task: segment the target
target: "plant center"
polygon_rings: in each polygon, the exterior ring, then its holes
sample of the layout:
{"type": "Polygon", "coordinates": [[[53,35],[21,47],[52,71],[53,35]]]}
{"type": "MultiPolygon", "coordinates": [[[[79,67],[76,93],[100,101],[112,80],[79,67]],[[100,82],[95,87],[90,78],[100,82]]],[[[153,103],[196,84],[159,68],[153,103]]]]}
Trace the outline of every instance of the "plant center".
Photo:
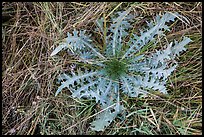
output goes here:
{"type": "Polygon", "coordinates": [[[120,77],[125,74],[126,74],[127,68],[127,63],[123,61],[119,61],[119,60],[114,58],[114,59],[107,61],[103,64],[105,64],[105,68],[104,69],[106,73],[109,77],[110,78],[114,80],[118,79],[120,77]]]}

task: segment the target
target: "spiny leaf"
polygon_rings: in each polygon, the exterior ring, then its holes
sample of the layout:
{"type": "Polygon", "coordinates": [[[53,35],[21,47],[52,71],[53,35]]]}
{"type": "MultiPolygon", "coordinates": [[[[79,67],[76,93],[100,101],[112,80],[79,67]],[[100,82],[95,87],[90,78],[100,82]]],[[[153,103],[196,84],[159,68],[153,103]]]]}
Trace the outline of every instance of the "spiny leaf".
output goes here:
{"type": "Polygon", "coordinates": [[[68,48],[68,46],[65,42],[64,44],[61,44],[56,48],[55,49],[51,54],[50,56],[54,56],[55,55],[62,50],[68,48]]]}

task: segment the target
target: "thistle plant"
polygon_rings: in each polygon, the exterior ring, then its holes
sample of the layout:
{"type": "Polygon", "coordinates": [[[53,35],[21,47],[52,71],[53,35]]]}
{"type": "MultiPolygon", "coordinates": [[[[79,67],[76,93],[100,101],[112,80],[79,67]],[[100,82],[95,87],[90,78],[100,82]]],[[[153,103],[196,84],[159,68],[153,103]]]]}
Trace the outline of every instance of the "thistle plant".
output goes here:
{"type": "Polygon", "coordinates": [[[68,32],[66,42],[62,43],[52,52],[51,56],[55,55],[62,50],[67,49],[68,53],[71,54],[76,55],[79,60],[83,65],[83,69],[79,68],[75,71],[71,71],[67,74],[64,73],[58,76],[58,80],[61,84],[56,92],[55,97],[66,87],[71,92],[72,97],[90,99],[95,99],[96,102],[100,104],[102,111],[97,115],[96,120],[91,123],[91,129],[97,131],[102,131],[125,109],[121,101],[121,95],[125,94],[131,97],[137,97],[140,95],[146,95],[152,90],[167,94],[166,84],[168,76],[174,71],[178,64],[174,58],[186,50],[185,46],[191,41],[190,38],[184,37],[178,41],[174,40],[174,42],[167,43],[164,49],[160,50],[155,49],[151,52],[145,52],[150,46],[155,48],[159,41],[158,38],[163,39],[165,36],[165,32],[170,31],[169,26],[165,25],[175,21],[176,17],[182,17],[177,13],[166,13],[162,16],[157,15],[154,21],[147,22],[147,27],[140,31],[140,35],[132,34],[129,32],[132,28],[131,23],[135,17],[130,14],[131,8],[126,11],[117,13],[116,17],[111,18],[112,24],[107,24],[105,18],[98,19],[96,22],[97,27],[96,30],[99,34],[102,34],[103,43],[99,43],[103,46],[100,50],[91,39],[91,35],[87,35],[85,30],[79,30],[81,31],[74,30],[73,35],[68,32]],[[87,69],[85,66],[89,66],[87,69]],[[110,27],[103,27],[108,26],[110,27]]]}

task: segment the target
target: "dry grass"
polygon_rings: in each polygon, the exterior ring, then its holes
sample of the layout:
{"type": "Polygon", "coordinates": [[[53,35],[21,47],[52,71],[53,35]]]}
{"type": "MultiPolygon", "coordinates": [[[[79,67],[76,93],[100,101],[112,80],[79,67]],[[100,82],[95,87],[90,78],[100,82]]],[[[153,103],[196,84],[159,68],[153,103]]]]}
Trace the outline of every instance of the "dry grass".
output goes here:
{"type": "Polygon", "coordinates": [[[80,3],[76,2],[64,3],[42,3],[2,2],[2,14],[3,18],[2,29],[2,54],[3,58],[2,69],[2,134],[7,135],[16,134],[20,135],[27,134],[202,134],[202,65],[201,44],[202,38],[201,34],[202,20],[202,3],[197,2],[163,3],[120,3],[116,2],[106,3],[92,3],[84,2],[80,3]],[[78,100],[71,98],[69,92],[65,91],[57,97],[53,97],[57,87],[55,80],[56,76],[62,72],[69,70],[73,58],[65,53],[60,53],[63,57],[57,60],[49,56],[58,43],[66,37],[66,33],[72,31],[74,28],[79,29],[86,29],[90,34],[94,27],[94,20],[103,15],[109,16],[115,11],[127,9],[130,5],[134,5],[134,13],[140,15],[134,25],[134,30],[137,31],[143,24],[147,18],[152,18],[155,14],[167,11],[176,11],[185,16],[189,22],[178,21],[172,27],[172,31],[168,34],[167,39],[170,40],[186,35],[194,41],[189,46],[187,51],[179,58],[180,65],[174,73],[169,79],[169,95],[165,96],[156,93],[146,98],[125,98],[122,102],[126,105],[128,114],[126,120],[122,117],[117,119],[103,132],[94,132],[90,130],[89,125],[97,111],[97,104],[91,100],[78,100]]]}

